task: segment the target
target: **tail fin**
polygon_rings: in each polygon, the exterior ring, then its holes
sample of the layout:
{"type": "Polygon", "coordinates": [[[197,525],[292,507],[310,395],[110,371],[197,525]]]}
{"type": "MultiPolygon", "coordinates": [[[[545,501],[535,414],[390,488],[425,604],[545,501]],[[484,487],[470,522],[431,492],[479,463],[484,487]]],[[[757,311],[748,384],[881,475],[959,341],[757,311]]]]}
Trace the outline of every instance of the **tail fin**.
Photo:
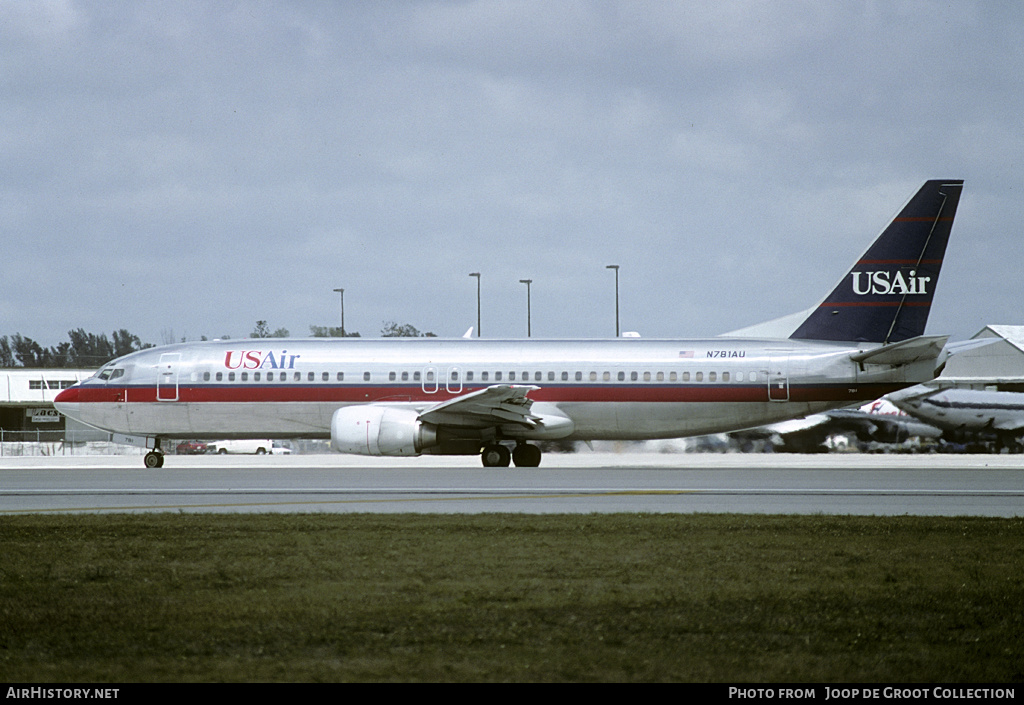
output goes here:
{"type": "Polygon", "coordinates": [[[796,339],[891,343],[922,335],[924,331],[963,184],[963,180],[932,180],[926,182],[830,294],[804,321],[789,338],[796,339]]]}

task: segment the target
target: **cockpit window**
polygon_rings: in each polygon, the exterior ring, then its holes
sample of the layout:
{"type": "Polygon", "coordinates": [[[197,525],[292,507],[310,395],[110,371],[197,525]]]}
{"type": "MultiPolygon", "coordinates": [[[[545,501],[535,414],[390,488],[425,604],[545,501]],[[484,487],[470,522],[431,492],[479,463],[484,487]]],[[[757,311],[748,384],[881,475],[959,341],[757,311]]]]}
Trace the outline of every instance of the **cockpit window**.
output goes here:
{"type": "Polygon", "coordinates": [[[100,380],[104,380],[105,381],[109,379],[113,370],[110,368],[105,368],[98,373],[97,376],[100,380]]]}
{"type": "Polygon", "coordinates": [[[115,368],[109,367],[101,370],[96,376],[99,380],[108,381],[123,377],[125,373],[125,368],[115,368]]]}

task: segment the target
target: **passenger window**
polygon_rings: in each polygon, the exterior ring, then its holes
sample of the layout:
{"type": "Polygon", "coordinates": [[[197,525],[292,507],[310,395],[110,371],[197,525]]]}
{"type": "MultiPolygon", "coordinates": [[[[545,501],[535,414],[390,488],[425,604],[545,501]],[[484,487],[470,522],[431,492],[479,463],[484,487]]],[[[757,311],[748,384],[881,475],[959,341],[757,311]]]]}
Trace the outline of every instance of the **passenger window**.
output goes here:
{"type": "Polygon", "coordinates": [[[710,372],[708,378],[710,383],[711,382],[715,382],[717,379],[717,373],[715,372],[710,372]]]}
{"type": "Polygon", "coordinates": [[[248,381],[248,373],[246,372],[242,372],[241,375],[241,381],[248,381]]]}
{"type": "Polygon", "coordinates": [[[473,381],[474,377],[474,372],[472,371],[467,371],[466,376],[466,381],[473,381]]]}
{"type": "Polygon", "coordinates": [[[219,382],[223,380],[223,373],[221,372],[217,372],[215,376],[215,380],[219,382]]]}
{"type": "Polygon", "coordinates": [[[703,380],[703,372],[696,372],[695,377],[695,381],[698,382],[702,382],[703,380]]]}
{"type": "Polygon", "coordinates": [[[723,372],[722,377],[722,381],[725,382],[729,382],[730,380],[730,373],[728,372],[723,372]]]}
{"type": "MultiPolygon", "coordinates": [[[[267,375],[267,381],[273,381],[274,377],[274,373],[272,372],[268,372],[267,375]]],[[[256,373],[258,379],[258,377],[259,373],[256,373]]]]}
{"type": "Polygon", "coordinates": [[[231,382],[235,381],[235,371],[234,373],[233,371],[228,373],[228,381],[231,382]]]}
{"type": "Polygon", "coordinates": [[[603,381],[607,382],[611,380],[611,377],[610,372],[606,371],[602,374],[603,381]]]}
{"type": "Polygon", "coordinates": [[[393,381],[392,382],[396,381],[397,377],[397,376],[396,372],[392,371],[390,372],[389,373],[389,381],[393,381]]]}
{"type": "Polygon", "coordinates": [[[579,371],[578,370],[575,374],[575,381],[582,381],[583,377],[583,373],[579,371]]]}
{"type": "Polygon", "coordinates": [[[484,381],[488,381],[489,377],[489,372],[485,371],[484,370],[481,374],[481,380],[484,381]]]}
{"type": "Polygon", "coordinates": [[[675,371],[671,371],[669,375],[669,381],[672,382],[676,382],[677,380],[677,374],[675,371]]]}
{"type": "Polygon", "coordinates": [[[687,382],[691,381],[690,380],[691,375],[689,371],[687,371],[682,373],[682,381],[687,382]]]}
{"type": "Polygon", "coordinates": [[[256,381],[260,381],[261,377],[261,373],[259,372],[255,372],[253,376],[253,380],[256,381]]]}
{"type": "Polygon", "coordinates": [[[363,373],[363,380],[367,382],[371,381],[371,375],[369,371],[363,373]]]}
{"type": "Polygon", "coordinates": [[[501,381],[502,379],[502,372],[500,371],[496,371],[495,374],[495,381],[501,381]]]}
{"type": "Polygon", "coordinates": [[[336,376],[336,381],[340,382],[344,381],[344,372],[338,372],[336,376]]]}
{"type": "Polygon", "coordinates": [[[618,381],[624,381],[625,379],[625,374],[623,371],[619,371],[621,372],[618,372],[617,377],[618,381]]]}
{"type": "MultiPolygon", "coordinates": [[[[542,381],[542,372],[538,371],[537,370],[534,377],[535,381],[542,381]]],[[[549,372],[550,376],[551,381],[552,380],[554,379],[554,374],[549,372]]]]}
{"type": "Polygon", "coordinates": [[[413,373],[413,381],[416,382],[420,382],[421,380],[421,374],[418,370],[413,373]]]}
{"type": "Polygon", "coordinates": [[[563,381],[567,381],[569,380],[569,376],[567,371],[563,371],[561,374],[561,380],[563,381]]]}
{"type": "Polygon", "coordinates": [[[407,371],[403,371],[401,377],[402,381],[408,381],[409,379],[409,374],[407,371]]]}
{"type": "Polygon", "coordinates": [[[597,381],[598,377],[596,371],[591,371],[589,375],[590,381],[597,381]]]}

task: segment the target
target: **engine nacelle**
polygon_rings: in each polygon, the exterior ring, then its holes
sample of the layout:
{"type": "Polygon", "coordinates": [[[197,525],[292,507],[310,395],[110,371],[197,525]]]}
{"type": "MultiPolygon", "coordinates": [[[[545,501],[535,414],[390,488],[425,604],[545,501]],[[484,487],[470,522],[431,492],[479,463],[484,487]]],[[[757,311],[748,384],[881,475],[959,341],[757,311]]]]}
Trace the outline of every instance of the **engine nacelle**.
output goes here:
{"type": "Polygon", "coordinates": [[[342,453],[375,456],[415,456],[437,444],[436,426],[419,421],[416,410],[394,407],[370,405],[359,405],[340,408],[333,414],[331,426],[331,445],[337,451],[342,453]]]}

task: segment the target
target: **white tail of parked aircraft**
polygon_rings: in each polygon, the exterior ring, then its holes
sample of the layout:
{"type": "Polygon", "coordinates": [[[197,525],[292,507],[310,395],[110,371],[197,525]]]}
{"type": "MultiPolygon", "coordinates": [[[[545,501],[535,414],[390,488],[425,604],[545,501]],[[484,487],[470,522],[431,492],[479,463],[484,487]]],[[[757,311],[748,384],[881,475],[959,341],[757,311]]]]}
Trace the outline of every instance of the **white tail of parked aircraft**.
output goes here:
{"type": "Polygon", "coordinates": [[[363,455],[480,454],[484,466],[538,466],[542,452],[532,441],[672,438],[739,430],[876,399],[891,391],[932,379],[943,361],[946,338],[923,335],[963,183],[958,180],[928,180],[821,303],[782,329],[779,322],[723,337],[692,340],[621,338],[608,340],[352,339],[253,339],[180,344],[140,351],[111,362],[93,377],[58,395],[55,404],[63,414],[98,428],[143,439],[147,445],[146,466],[161,467],[163,439],[288,438],[329,438],[336,451],[363,455]]]}

